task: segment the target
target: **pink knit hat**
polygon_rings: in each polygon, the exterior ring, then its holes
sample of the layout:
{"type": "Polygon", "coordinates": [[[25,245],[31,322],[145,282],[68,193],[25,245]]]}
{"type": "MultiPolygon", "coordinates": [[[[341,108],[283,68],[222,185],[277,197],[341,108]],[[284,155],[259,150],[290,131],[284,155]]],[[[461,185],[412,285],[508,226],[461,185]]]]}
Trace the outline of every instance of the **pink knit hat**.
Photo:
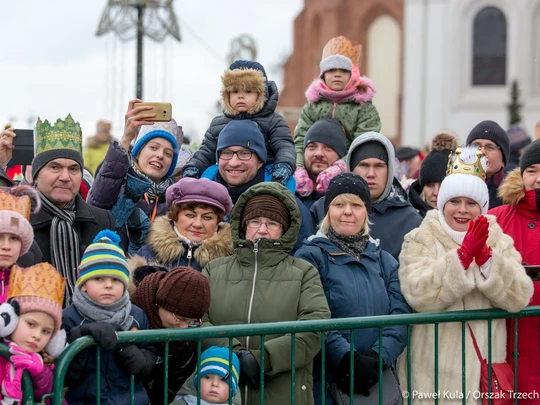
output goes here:
{"type": "Polygon", "coordinates": [[[21,185],[10,188],[0,189],[0,233],[7,233],[15,235],[20,238],[22,242],[21,255],[25,254],[31,247],[34,237],[33,229],[29,221],[31,214],[38,212],[41,206],[41,201],[37,192],[33,187],[25,185],[21,185]]]}

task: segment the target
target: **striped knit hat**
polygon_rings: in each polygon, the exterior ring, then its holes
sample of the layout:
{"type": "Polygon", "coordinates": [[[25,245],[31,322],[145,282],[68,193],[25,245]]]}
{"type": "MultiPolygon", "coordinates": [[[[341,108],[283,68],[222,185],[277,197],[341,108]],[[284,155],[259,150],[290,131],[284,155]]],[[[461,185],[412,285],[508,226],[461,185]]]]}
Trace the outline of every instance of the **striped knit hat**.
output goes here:
{"type": "Polygon", "coordinates": [[[201,354],[200,368],[198,373],[195,373],[194,384],[196,388],[198,384],[197,379],[209,374],[217,374],[225,381],[230,384],[232,383],[232,397],[234,397],[237,393],[240,370],[240,363],[237,356],[233,351],[232,356],[232,366],[229,362],[229,349],[222,347],[212,346],[201,354]]]}
{"type": "Polygon", "coordinates": [[[81,287],[87,280],[97,277],[111,277],[119,280],[124,283],[126,289],[129,282],[129,272],[128,265],[123,250],[119,247],[120,237],[114,232],[110,230],[99,231],[92,244],[88,246],[83,255],[78,271],[77,287],[81,287]]]}

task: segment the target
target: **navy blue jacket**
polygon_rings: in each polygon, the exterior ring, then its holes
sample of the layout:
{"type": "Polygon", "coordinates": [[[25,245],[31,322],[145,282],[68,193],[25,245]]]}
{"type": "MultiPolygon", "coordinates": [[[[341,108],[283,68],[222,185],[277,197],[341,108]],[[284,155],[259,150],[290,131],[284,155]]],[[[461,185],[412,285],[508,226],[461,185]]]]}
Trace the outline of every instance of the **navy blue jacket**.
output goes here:
{"type": "MultiPolygon", "coordinates": [[[[413,312],[401,292],[398,275],[399,264],[391,255],[384,251],[371,239],[358,259],[340,250],[332,242],[319,232],[305,242],[303,247],[296,252],[295,256],[312,263],[319,271],[324,291],[327,298],[332,318],[340,318],[403,314],[413,312]]],[[[406,326],[383,328],[382,356],[386,364],[393,364],[406,346],[406,326]]],[[[338,367],[344,355],[350,351],[350,330],[330,331],[326,340],[326,350],[330,365],[330,373],[338,367]]],[[[378,328],[363,329],[354,335],[354,349],[362,354],[372,350],[379,353],[378,328]]],[[[328,375],[329,382],[332,377],[328,375]]]]}
{"type": "MultiPolygon", "coordinates": [[[[73,362],[68,370],[66,381],[69,388],[66,394],[66,400],[71,405],[92,405],[96,404],[97,370],[96,347],[92,347],[78,355],[74,361],[79,361],[77,370],[73,370],[73,362]]],[[[115,353],[121,346],[111,350],[101,350],[100,396],[102,405],[124,405],[130,403],[130,376],[123,371],[115,362],[115,353]]],[[[73,304],[62,311],[63,325],[68,335],[72,328],[90,322],[79,313],[73,304]]],[[[143,330],[148,329],[148,321],[146,315],[139,307],[132,305],[131,314],[134,320],[129,330],[143,330]]],[[[135,405],[148,405],[149,399],[143,384],[135,378],[135,405]]],[[[153,346],[142,344],[138,347],[154,352],[153,346]]]]}
{"type": "MultiPolygon", "coordinates": [[[[422,221],[422,217],[417,211],[409,202],[406,194],[396,178],[394,178],[393,185],[394,195],[376,203],[372,204],[372,211],[369,215],[370,224],[370,236],[375,239],[379,239],[382,249],[390,254],[397,260],[399,260],[399,256],[405,235],[419,226],[422,221]]],[[[315,227],[321,222],[326,214],[324,211],[324,196],[314,204],[311,209],[312,219],[315,227]]]]}

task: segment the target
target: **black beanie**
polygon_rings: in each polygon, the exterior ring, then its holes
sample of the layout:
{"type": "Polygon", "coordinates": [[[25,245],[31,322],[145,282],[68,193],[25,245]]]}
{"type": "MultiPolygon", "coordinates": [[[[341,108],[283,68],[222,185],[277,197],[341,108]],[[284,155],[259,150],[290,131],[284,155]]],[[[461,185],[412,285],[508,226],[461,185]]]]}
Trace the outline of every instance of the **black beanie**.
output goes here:
{"type": "Polygon", "coordinates": [[[520,159],[520,169],[522,175],[524,171],[527,167],[532,165],[540,163],[540,139],[537,139],[528,146],[523,153],[520,159]]]}
{"type": "Polygon", "coordinates": [[[337,153],[340,158],[347,154],[346,135],[340,122],[333,118],[327,118],[316,121],[308,130],[305,135],[304,144],[304,151],[310,143],[317,142],[323,143],[329,146],[337,153]]]}
{"type": "Polygon", "coordinates": [[[449,156],[452,152],[451,150],[442,150],[438,151],[434,150],[427,154],[422,163],[420,168],[419,179],[419,183],[422,188],[428,183],[436,182],[441,183],[446,176],[446,174],[449,156]]]}
{"type": "Polygon", "coordinates": [[[401,147],[396,150],[395,152],[395,156],[400,162],[402,161],[411,159],[419,155],[420,151],[416,149],[409,147],[404,146],[406,147],[401,147]]]}
{"type": "Polygon", "coordinates": [[[388,152],[384,145],[380,142],[374,140],[372,141],[368,141],[364,143],[357,146],[353,152],[350,158],[351,162],[350,166],[352,171],[362,160],[369,158],[375,158],[379,159],[383,161],[388,165],[388,152]]]}
{"type": "Polygon", "coordinates": [[[471,145],[476,139],[485,139],[493,142],[501,148],[504,163],[506,166],[510,150],[510,141],[506,131],[503,130],[500,125],[493,121],[487,120],[479,123],[473,128],[467,138],[466,144],[471,145]]]}
{"type": "Polygon", "coordinates": [[[361,176],[346,171],[345,173],[341,173],[333,178],[330,182],[324,197],[324,211],[326,214],[331,203],[338,195],[349,193],[357,196],[361,198],[365,205],[368,213],[371,211],[371,197],[368,184],[361,176]]]}

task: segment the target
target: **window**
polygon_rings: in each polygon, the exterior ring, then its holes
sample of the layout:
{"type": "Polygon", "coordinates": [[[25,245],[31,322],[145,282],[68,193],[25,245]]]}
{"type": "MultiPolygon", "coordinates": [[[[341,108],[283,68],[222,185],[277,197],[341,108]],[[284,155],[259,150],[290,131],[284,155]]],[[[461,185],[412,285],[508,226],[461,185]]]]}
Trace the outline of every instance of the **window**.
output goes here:
{"type": "Polygon", "coordinates": [[[478,12],[474,20],[473,33],[473,63],[472,82],[473,86],[480,85],[505,85],[506,81],[507,26],[505,17],[501,10],[495,7],[490,6],[482,9],[478,12]]]}

